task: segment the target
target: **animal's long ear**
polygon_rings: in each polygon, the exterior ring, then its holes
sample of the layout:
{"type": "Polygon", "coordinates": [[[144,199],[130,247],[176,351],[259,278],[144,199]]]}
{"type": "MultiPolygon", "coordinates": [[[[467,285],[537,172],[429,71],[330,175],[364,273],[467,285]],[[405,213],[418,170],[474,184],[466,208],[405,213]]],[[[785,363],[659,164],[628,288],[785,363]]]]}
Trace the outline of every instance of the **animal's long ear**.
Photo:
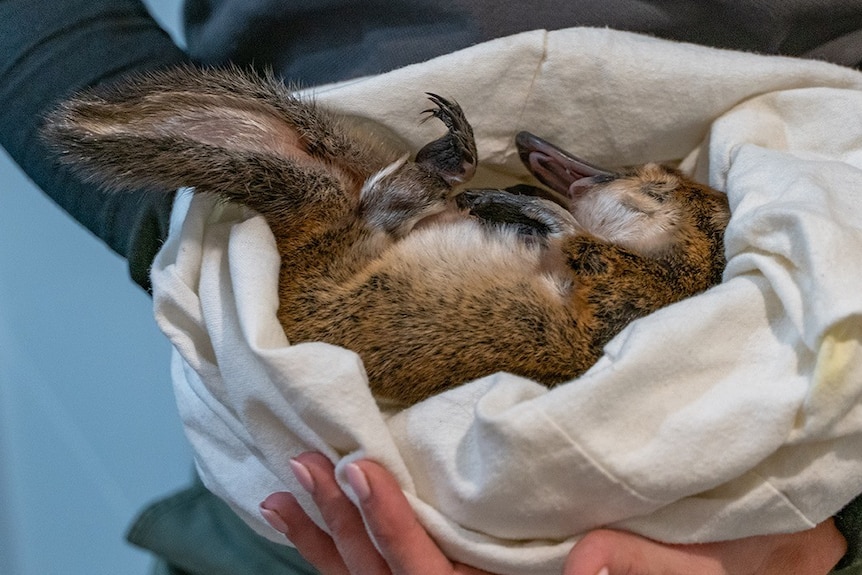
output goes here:
{"type": "Polygon", "coordinates": [[[167,190],[190,185],[199,192],[212,193],[243,203],[261,212],[296,208],[313,198],[301,197],[304,193],[337,193],[357,196],[365,179],[389,161],[350,137],[336,118],[295,97],[283,84],[271,77],[262,77],[234,69],[219,70],[182,67],[135,77],[86,92],[66,102],[47,118],[42,134],[66,163],[88,178],[112,189],[156,186],[167,190]]]}

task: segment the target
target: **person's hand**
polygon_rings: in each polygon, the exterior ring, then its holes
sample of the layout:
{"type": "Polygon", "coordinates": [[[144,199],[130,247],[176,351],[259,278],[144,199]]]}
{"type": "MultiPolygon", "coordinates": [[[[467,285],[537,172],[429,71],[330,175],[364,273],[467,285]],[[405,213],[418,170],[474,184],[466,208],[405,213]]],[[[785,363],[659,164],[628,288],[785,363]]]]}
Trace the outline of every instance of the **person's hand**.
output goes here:
{"type": "MultiPolygon", "coordinates": [[[[360,500],[360,510],[343,494],[333,478],[333,465],[322,455],[309,453],[299,456],[291,465],[302,485],[310,491],[332,534],[328,535],[314,524],[289,493],[274,493],[261,504],[261,513],[272,526],[289,537],[300,553],[324,575],[377,574],[414,575],[483,574],[487,572],[449,561],[420,525],[396,481],[384,468],[370,461],[362,461],[347,467],[348,480],[360,500]]],[[[621,531],[597,530],[588,534],[574,547],[567,560],[563,575],[826,575],[845,552],[846,542],[829,519],[813,529],[798,533],[752,537],[730,541],[695,545],[667,545],[621,531]]]]}
{"type": "Polygon", "coordinates": [[[812,529],[795,533],[758,536],[712,543],[684,545],[667,545],[626,532],[601,529],[590,532],[576,544],[567,559],[563,575],[827,575],[846,551],[846,541],[834,525],[833,519],[829,519],[812,529]]]}
{"type": "Polygon", "coordinates": [[[303,487],[310,492],[332,535],[328,535],[307,516],[291,494],[284,492],[274,493],[261,504],[261,512],[270,525],[287,536],[301,554],[324,575],[431,575],[491,575],[484,571],[449,561],[419,523],[397,482],[383,467],[368,460],[348,465],[346,472],[351,486],[360,500],[362,515],[340,489],[334,478],[334,467],[323,455],[306,452],[290,462],[293,472],[303,487]],[[372,542],[372,536],[379,546],[379,552],[372,542]]]}

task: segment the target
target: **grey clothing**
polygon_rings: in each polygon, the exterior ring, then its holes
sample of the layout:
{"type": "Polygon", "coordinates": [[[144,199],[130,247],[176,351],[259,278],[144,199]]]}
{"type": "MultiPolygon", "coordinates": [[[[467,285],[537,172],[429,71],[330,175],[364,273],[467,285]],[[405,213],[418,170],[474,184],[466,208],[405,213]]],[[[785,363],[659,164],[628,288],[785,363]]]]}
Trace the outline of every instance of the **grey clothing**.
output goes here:
{"type": "MultiPolygon", "coordinates": [[[[171,197],[142,190],[113,196],[77,179],[59,167],[35,135],[44,114],[71,91],[125,74],[190,60],[213,64],[229,62],[273,68],[288,81],[311,85],[378,73],[427,59],[497,37],[537,28],[556,29],[574,26],[604,26],[715,46],[765,53],[819,58],[858,68],[862,62],[862,3],[858,0],[583,0],[579,1],[399,0],[304,0],[187,0],[185,12],[188,55],[177,49],[136,0],[2,0],[0,12],[0,143],[38,185],[81,223],[129,261],[131,275],[143,288],[149,288],[147,270],[166,233],[171,197]]],[[[313,571],[295,553],[262,540],[199,483],[144,510],[128,537],[162,557],[160,572],[179,574],[305,573],[313,571]]],[[[841,565],[862,564],[862,495],[835,518],[850,546],[841,565]]]]}
{"type": "Polygon", "coordinates": [[[575,26],[596,26],[647,33],[664,38],[761,53],[818,58],[853,67],[862,63],[862,4],[857,0],[581,0],[566,2],[555,0],[518,1],[468,0],[388,0],[384,1],[326,0],[287,2],[276,0],[187,0],[185,14],[188,49],[193,58],[208,63],[234,62],[272,67],[286,78],[311,85],[378,73],[424,60],[494,38],[532,29],[557,29],[575,26]]]}

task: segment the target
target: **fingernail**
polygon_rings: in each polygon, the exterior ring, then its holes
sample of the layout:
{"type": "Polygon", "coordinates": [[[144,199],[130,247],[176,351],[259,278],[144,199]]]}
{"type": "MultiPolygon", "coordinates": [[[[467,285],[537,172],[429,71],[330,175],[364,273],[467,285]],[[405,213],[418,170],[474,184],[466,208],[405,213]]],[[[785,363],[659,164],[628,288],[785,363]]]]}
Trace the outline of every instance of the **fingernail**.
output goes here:
{"type": "Polygon", "coordinates": [[[359,466],[354,463],[346,465],[345,472],[349,484],[360,501],[366,501],[371,495],[371,490],[366,476],[359,466]]]}
{"type": "Polygon", "coordinates": [[[289,530],[287,525],[278,513],[274,511],[261,506],[259,510],[262,516],[271,527],[283,534],[287,535],[289,530]]]}
{"type": "Polygon", "coordinates": [[[609,570],[607,567],[603,567],[596,575],[609,575],[609,570]]]}
{"type": "Polygon", "coordinates": [[[308,468],[298,461],[294,459],[290,459],[289,464],[295,477],[302,487],[309,493],[313,493],[315,488],[314,480],[308,468]]]}

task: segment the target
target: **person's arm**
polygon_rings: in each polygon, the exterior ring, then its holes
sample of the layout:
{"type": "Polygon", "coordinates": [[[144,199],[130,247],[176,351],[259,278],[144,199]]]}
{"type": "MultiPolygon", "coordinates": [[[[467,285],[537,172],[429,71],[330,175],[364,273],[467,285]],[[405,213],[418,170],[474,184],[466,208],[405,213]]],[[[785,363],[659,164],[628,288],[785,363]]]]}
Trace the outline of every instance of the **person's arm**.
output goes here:
{"type": "Polygon", "coordinates": [[[148,269],[166,231],[172,200],[170,195],[141,192],[111,194],[81,182],[66,169],[58,166],[55,156],[45,148],[38,134],[44,115],[64,97],[77,90],[135,71],[141,71],[183,62],[189,59],[151,17],[138,0],[5,0],[0,3],[0,143],[30,178],[72,216],[128,260],[132,278],[147,290],[149,286],[148,269]]]}
{"type": "Polygon", "coordinates": [[[844,556],[836,567],[836,569],[843,569],[851,567],[862,567],[862,495],[859,495],[839,512],[834,518],[835,526],[844,537],[847,543],[847,551],[844,556]]]}
{"type": "MultiPolygon", "coordinates": [[[[380,466],[370,461],[359,461],[346,470],[348,479],[361,504],[358,510],[340,490],[334,478],[332,464],[320,454],[307,453],[298,457],[291,465],[298,480],[311,494],[332,534],[328,535],[311,521],[291,494],[274,493],[261,504],[261,514],[274,528],[289,537],[303,556],[325,575],[384,573],[439,575],[463,574],[480,575],[484,573],[471,567],[449,561],[422,528],[394,478],[380,466]]],[[[666,545],[633,534],[608,530],[593,531],[576,544],[567,561],[562,575],[678,574],[723,575],[826,575],[845,553],[846,543],[831,519],[810,530],[796,533],[750,537],[731,541],[694,545],[666,545]]]]}

